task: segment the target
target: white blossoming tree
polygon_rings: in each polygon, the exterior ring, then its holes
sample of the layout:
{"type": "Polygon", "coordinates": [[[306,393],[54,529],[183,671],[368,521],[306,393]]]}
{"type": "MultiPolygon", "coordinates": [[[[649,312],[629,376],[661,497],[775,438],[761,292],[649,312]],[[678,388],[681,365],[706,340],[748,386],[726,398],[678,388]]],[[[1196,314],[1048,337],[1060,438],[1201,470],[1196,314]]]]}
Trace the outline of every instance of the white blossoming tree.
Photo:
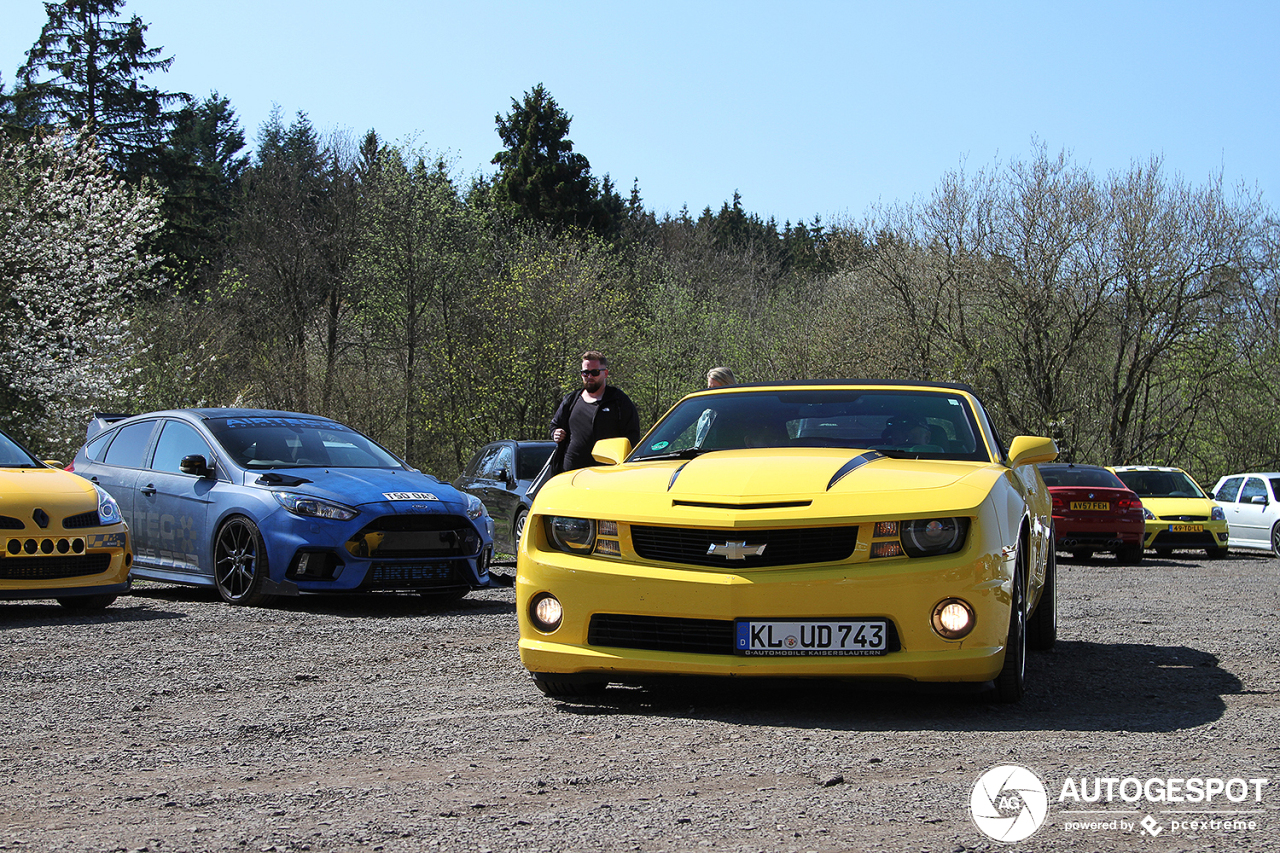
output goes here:
{"type": "Polygon", "coordinates": [[[147,242],[162,225],[158,199],[111,176],[95,148],[84,139],[51,133],[28,142],[0,141],[0,424],[40,452],[69,455],[83,438],[87,415],[93,409],[119,401],[133,378],[132,359],[140,344],[128,321],[130,306],[138,296],[160,284],[156,258],[146,250],[147,242]]]}

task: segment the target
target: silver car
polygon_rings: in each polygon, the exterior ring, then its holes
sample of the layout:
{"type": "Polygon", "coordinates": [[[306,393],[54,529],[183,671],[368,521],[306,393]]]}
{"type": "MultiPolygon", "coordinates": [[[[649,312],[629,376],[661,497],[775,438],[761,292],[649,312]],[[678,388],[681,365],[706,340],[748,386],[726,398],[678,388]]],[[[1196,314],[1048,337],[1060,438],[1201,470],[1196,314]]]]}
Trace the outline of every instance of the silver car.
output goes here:
{"type": "Polygon", "coordinates": [[[1280,556],[1280,472],[1253,472],[1223,476],[1212,490],[1212,497],[1223,507],[1229,522],[1231,532],[1230,547],[1244,549],[1268,551],[1274,556],[1280,556]]]}

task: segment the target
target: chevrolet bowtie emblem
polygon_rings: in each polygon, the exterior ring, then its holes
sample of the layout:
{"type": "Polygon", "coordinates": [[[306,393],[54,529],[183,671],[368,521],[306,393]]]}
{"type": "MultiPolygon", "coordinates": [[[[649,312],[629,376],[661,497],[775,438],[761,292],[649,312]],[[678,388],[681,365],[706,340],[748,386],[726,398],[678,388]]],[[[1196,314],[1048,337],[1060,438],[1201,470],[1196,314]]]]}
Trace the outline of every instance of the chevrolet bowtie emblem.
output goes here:
{"type": "Polygon", "coordinates": [[[707,555],[718,555],[730,560],[743,560],[749,555],[754,556],[763,555],[767,544],[753,545],[748,546],[744,540],[743,542],[727,542],[722,545],[713,544],[708,547],[707,555]]]}

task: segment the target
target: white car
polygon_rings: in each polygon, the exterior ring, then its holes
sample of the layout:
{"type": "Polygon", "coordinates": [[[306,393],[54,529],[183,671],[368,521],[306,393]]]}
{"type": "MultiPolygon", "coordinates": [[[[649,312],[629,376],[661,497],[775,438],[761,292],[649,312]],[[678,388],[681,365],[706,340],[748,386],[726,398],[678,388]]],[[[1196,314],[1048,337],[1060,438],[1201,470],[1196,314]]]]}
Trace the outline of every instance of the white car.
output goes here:
{"type": "Polygon", "coordinates": [[[1230,546],[1236,548],[1267,551],[1280,557],[1280,473],[1273,472],[1255,473],[1251,472],[1225,476],[1219,480],[1212,491],[1213,497],[1224,509],[1230,524],[1231,533],[1230,546]]]}

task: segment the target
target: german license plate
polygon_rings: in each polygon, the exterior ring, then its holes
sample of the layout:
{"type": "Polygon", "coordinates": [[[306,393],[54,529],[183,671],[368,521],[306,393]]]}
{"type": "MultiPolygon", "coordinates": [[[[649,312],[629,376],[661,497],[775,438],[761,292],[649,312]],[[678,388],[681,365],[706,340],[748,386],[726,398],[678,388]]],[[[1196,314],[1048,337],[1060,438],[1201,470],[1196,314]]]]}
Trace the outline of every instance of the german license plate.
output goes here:
{"type": "Polygon", "coordinates": [[[887,654],[887,626],[884,620],[839,620],[737,620],[736,626],[735,652],[740,655],[753,656],[871,656],[887,654]]]}
{"type": "Polygon", "coordinates": [[[1070,509],[1074,511],[1106,511],[1110,509],[1110,502],[1102,501],[1074,501],[1070,503],[1070,509]]]}
{"type": "Polygon", "coordinates": [[[1174,533],[1198,533],[1203,532],[1203,525],[1197,524],[1171,524],[1169,528],[1169,532],[1174,533]]]}

